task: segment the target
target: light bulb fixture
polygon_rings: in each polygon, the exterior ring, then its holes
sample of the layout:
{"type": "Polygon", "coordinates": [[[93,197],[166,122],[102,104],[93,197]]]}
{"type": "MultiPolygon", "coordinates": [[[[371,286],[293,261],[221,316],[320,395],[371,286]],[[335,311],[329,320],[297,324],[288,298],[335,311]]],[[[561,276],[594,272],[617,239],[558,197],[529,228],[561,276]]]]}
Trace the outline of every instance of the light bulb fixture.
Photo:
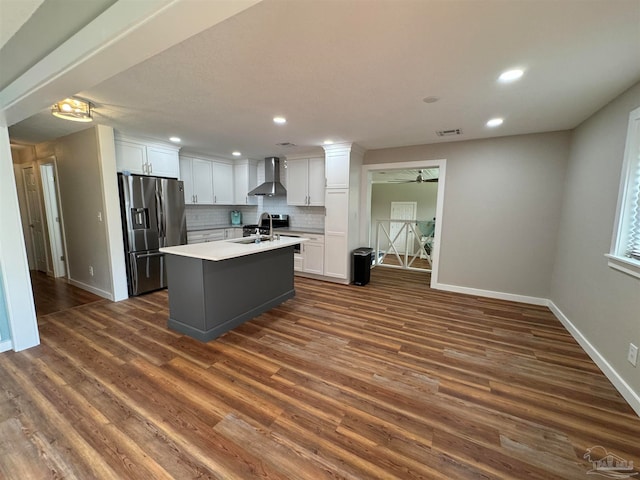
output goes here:
{"type": "Polygon", "coordinates": [[[58,102],[51,107],[51,113],[58,118],[79,122],[92,122],[92,104],[88,101],[76,98],[67,98],[58,102]]]}
{"type": "Polygon", "coordinates": [[[492,128],[502,125],[504,120],[501,118],[494,118],[487,121],[486,126],[492,128]]]}

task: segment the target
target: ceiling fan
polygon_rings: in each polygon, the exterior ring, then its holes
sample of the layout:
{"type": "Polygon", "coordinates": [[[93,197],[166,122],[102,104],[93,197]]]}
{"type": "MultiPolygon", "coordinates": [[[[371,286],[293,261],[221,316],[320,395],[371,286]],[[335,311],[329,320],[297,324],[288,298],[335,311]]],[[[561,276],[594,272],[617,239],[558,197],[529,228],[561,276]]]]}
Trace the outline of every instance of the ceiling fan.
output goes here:
{"type": "Polygon", "coordinates": [[[395,180],[391,182],[396,183],[421,183],[434,182],[438,182],[438,177],[430,178],[425,178],[422,173],[423,172],[422,170],[418,170],[418,174],[415,179],[416,180],[395,180]]]}

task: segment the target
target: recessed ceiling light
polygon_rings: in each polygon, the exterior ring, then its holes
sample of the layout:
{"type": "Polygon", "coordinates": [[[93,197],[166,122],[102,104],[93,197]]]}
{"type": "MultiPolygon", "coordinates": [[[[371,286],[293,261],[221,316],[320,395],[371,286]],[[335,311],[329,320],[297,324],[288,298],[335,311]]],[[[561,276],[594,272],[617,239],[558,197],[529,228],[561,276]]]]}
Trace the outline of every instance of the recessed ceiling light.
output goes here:
{"type": "Polygon", "coordinates": [[[286,118],[281,116],[277,116],[273,118],[274,123],[279,124],[285,124],[286,122],[286,118]]]}
{"type": "Polygon", "coordinates": [[[232,152],[232,155],[237,157],[241,156],[241,152],[237,151],[233,151],[235,152],[232,152]]]}
{"type": "Polygon", "coordinates": [[[326,145],[331,145],[335,142],[333,140],[327,139],[328,140],[324,140],[323,144],[326,145]]]}
{"type": "Polygon", "coordinates": [[[509,70],[502,73],[499,77],[499,81],[505,83],[511,82],[517,80],[521,78],[524,72],[520,69],[512,69],[514,70],[509,70]]]}
{"type": "Polygon", "coordinates": [[[490,119],[486,124],[486,126],[491,127],[495,127],[499,126],[503,123],[503,119],[501,118],[492,118],[494,119],[490,119]]]}
{"type": "Polygon", "coordinates": [[[170,141],[176,143],[181,141],[181,138],[179,137],[173,136],[169,138],[170,141]]]}

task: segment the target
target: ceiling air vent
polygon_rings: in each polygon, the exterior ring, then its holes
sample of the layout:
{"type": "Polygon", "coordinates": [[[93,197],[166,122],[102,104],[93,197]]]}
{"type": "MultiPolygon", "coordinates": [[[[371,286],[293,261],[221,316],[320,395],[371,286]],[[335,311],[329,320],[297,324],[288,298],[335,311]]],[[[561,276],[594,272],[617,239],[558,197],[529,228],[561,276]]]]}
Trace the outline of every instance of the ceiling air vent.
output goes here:
{"type": "Polygon", "coordinates": [[[455,136],[463,134],[461,129],[449,129],[451,130],[446,130],[436,131],[437,135],[442,137],[447,136],[455,136]]]}
{"type": "Polygon", "coordinates": [[[297,146],[296,144],[289,142],[281,142],[276,144],[277,146],[288,147],[293,147],[297,146]]]}

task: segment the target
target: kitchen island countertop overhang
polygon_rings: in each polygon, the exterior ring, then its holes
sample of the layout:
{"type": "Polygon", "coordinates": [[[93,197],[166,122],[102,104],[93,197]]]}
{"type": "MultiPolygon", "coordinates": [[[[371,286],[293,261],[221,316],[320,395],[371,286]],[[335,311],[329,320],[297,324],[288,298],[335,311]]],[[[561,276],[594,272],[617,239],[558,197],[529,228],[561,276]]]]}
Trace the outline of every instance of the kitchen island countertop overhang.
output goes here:
{"type": "Polygon", "coordinates": [[[204,342],[209,341],[295,296],[293,263],[294,245],[305,242],[305,238],[281,236],[277,239],[251,243],[251,237],[198,244],[184,245],[159,249],[164,254],[167,271],[170,315],[168,322],[169,328],[204,342]]]}
{"type": "Polygon", "coordinates": [[[235,239],[219,241],[160,248],[160,252],[165,253],[190,257],[213,261],[220,261],[286,247],[305,242],[309,239],[301,237],[293,237],[281,236],[277,239],[246,243],[248,240],[255,239],[255,236],[235,239]]]}

